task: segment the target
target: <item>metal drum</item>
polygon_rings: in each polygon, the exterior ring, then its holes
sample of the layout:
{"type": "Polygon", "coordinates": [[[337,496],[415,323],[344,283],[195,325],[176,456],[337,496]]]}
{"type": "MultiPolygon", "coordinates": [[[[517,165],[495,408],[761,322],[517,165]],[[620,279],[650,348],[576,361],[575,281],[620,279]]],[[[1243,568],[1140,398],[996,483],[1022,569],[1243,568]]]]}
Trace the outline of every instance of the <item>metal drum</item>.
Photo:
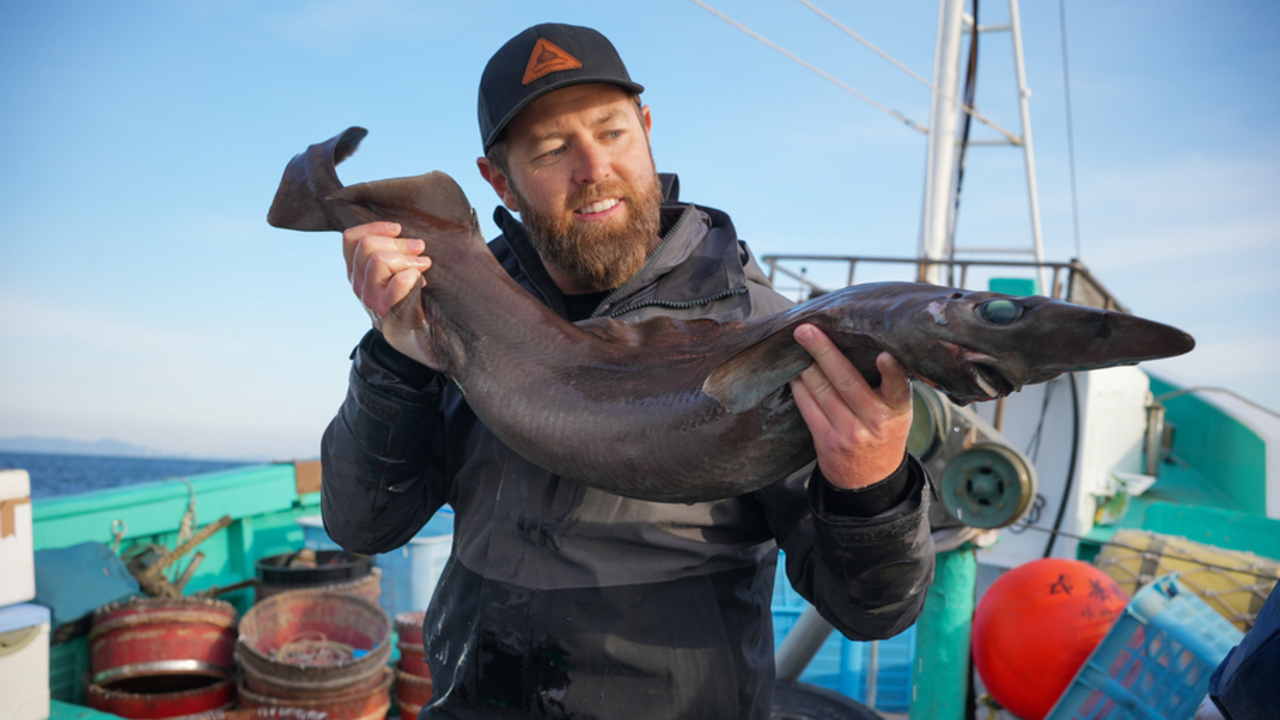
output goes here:
{"type": "Polygon", "coordinates": [[[372,601],[343,593],[321,590],[298,590],[278,594],[263,600],[248,611],[240,623],[240,636],[236,645],[235,656],[246,677],[246,683],[255,693],[278,698],[286,697],[338,695],[380,682],[374,679],[388,662],[391,650],[391,622],[385,611],[372,601]]]}
{"type": "Polygon", "coordinates": [[[87,701],[91,706],[128,718],[163,718],[229,707],[235,698],[235,685],[230,681],[235,669],[234,652],[238,614],[231,604],[213,599],[181,598],[136,598],[106,606],[95,612],[89,636],[90,672],[85,679],[87,701]]]}

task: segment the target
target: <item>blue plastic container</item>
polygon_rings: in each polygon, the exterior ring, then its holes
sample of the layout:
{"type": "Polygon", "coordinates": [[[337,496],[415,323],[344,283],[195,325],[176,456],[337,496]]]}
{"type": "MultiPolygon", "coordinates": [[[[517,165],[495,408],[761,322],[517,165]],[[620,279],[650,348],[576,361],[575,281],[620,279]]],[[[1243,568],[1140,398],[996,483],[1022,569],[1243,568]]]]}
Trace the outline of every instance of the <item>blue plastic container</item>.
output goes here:
{"type": "MultiPolygon", "coordinates": [[[[446,505],[404,546],[387,553],[375,555],[375,563],[382,573],[379,605],[394,619],[399,613],[426,609],[445,564],[451,552],[454,517],[453,509],[446,505]]],[[[314,550],[341,549],[327,536],[319,515],[297,519],[304,532],[304,545],[314,550]]]]}
{"type": "Polygon", "coordinates": [[[1101,643],[1097,646],[1045,720],[1190,720],[1206,694],[1211,674],[1244,634],[1177,581],[1177,572],[1158,578],[1136,594],[1101,643]]]}
{"type": "MultiPolygon", "coordinates": [[[[837,632],[831,633],[799,678],[803,682],[834,690],[876,709],[891,712],[906,712],[910,707],[911,674],[917,629],[913,626],[891,639],[874,642],[854,642],[837,632]]],[[[785,559],[780,551],[772,604],[776,649],[809,604],[792,587],[785,573],[785,559]]]]}

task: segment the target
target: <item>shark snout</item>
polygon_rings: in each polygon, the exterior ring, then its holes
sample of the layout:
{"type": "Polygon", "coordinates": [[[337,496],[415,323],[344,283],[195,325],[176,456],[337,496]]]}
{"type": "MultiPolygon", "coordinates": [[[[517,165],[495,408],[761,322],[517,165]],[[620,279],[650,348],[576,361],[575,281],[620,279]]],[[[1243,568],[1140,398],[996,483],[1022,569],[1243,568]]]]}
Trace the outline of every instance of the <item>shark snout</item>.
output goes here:
{"type": "Polygon", "coordinates": [[[1176,328],[1132,315],[1110,311],[1101,313],[1101,319],[1094,325],[1092,361],[1099,367],[1133,364],[1139,362],[1185,354],[1194,348],[1196,342],[1188,333],[1176,328]]]}

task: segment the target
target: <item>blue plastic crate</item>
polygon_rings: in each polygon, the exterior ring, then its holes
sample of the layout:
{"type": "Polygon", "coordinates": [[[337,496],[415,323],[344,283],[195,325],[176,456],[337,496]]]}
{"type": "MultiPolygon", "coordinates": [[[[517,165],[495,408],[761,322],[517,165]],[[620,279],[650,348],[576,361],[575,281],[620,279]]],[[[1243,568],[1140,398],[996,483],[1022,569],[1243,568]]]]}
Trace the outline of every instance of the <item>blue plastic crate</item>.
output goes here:
{"type": "MultiPolygon", "coordinates": [[[[799,678],[803,682],[834,690],[879,710],[891,712],[907,712],[910,704],[911,674],[917,629],[913,626],[891,639],[874,642],[854,642],[837,632],[831,633],[799,678]],[[875,666],[874,699],[871,694],[870,675],[875,666]]],[[[775,648],[779,646],[809,604],[792,587],[785,573],[785,559],[780,551],[772,602],[775,648]]]]}
{"type": "Polygon", "coordinates": [[[1179,583],[1176,572],[1159,578],[1137,593],[1052,709],[1045,720],[1189,720],[1206,693],[1210,676],[1233,646],[1239,643],[1244,635],[1222,616],[1179,583]]]}

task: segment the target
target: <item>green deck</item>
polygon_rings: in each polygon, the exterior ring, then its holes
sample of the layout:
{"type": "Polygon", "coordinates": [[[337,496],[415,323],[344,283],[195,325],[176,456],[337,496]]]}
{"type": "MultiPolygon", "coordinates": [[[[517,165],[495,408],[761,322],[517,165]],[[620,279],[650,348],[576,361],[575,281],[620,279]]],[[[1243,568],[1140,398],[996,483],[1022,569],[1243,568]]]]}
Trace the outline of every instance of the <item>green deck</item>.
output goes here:
{"type": "MultiPolygon", "coordinates": [[[[1138,529],[1177,536],[1227,549],[1247,551],[1280,560],[1280,521],[1266,517],[1266,444],[1255,433],[1213,405],[1189,394],[1169,400],[1166,405],[1166,421],[1175,427],[1171,456],[1159,465],[1157,482],[1143,494],[1130,499],[1127,512],[1116,525],[1094,527],[1080,546],[1080,559],[1091,560],[1118,529],[1138,529]]],[[[1157,395],[1177,390],[1175,386],[1152,376],[1150,389],[1157,395]]]]}
{"type": "MultiPolygon", "coordinates": [[[[1197,469],[1207,483],[1222,492],[1234,505],[1234,509],[1258,515],[1266,515],[1266,443],[1254,432],[1210,403],[1190,394],[1166,400],[1166,423],[1174,425],[1173,454],[1180,463],[1197,469]]],[[[1157,396],[1175,391],[1180,388],[1152,376],[1150,387],[1153,394],[1157,396]]]]}
{"type": "Polygon", "coordinates": [[[96,710],[87,706],[75,704],[55,699],[51,701],[49,720],[120,720],[119,716],[96,710]]]}

